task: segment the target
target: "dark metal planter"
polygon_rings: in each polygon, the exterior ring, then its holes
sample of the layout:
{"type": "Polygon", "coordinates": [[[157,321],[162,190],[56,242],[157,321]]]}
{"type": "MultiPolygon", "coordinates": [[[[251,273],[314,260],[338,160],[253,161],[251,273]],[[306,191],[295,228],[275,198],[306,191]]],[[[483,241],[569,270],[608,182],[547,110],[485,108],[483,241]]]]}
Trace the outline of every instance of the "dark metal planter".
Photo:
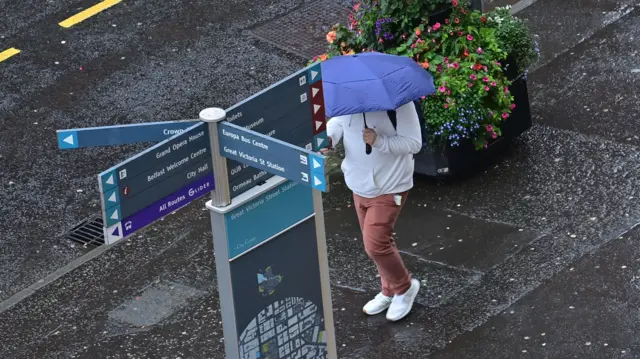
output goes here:
{"type": "Polygon", "coordinates": [[[492,162],[496,155],[506,148],[512,140],[528,130],[532,125],[530,106],[527,88],[527,82],[522,76],[514,81],[510,87],[516,106],[511,115],[501,126],[503,135],[489,144],[488,148],[481,150],[476,150],[470,140],[462,143],[459,147],[446,146],[438,150],[426,149],[415,156],[415,173],[432,177],[445,177],[466,174],[482,169],[488,164],[492,162]]]}

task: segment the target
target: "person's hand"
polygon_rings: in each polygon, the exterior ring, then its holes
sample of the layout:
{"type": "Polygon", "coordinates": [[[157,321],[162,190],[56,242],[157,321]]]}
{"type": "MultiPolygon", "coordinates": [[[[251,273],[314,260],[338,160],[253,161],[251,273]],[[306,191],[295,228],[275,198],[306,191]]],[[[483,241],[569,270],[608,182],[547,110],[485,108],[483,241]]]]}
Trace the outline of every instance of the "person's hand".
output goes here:
{"type": "Polygon", "coordinates": [[[372,147],[377,138],[377,134],[374,130],[370,128],[366,128],[363,133],[363,139],[365,143],[371,145],[372,147]]]}
{"type": "Polygon", "coordinates": [[[332,138],[331,137],[327,137],[328,143],[327,147],[320,149],[320,151],[319,152],[324,155],[327,156],[331,154],[333,150],[332,142],[332,138]]]}

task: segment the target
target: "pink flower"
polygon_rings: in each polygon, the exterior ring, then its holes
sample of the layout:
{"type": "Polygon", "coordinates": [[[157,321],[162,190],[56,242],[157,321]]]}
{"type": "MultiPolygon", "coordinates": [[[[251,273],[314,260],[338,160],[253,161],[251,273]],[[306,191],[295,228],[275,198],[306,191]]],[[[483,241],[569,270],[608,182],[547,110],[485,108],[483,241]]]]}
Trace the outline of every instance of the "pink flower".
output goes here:
{"type": "Polygon", "coordinates": [[[460,21],[459,18],[455,18],[455,20],[454,20],[456,24],[459,24],[460,21]]]}
{"type": "Polygon", "coordinates": [[[441,26],[441,25],[438,21],[437,23],[433,25],[433,29],[434,31],[439,29],[441,26]]]}
{"type": "Polygon", "coordinates": [[[416,43],[412,43],[410,47],[412,48],[412,49],[416,47],[416,43]]]}
{"type": "Polygon", "coordinates": [[[484,148],[488,148],[488,142],[485,141],[484,146],[484,148]]]}
{"type": "Polygon", "coordinates": [[[449,61],[448,57],[444,57],[444,63],[449,63],[449,61]]]}
{"type": "Polygon", "coordinates": [[[468,86],[469,87],[473,87],[473,83],[469,83],[468,86]]]}
{"type": "Polygon", "coordinates": [[[455,69],[459,69],[460,66],[459,65],[456,61],[455,63],[454,61],[453,66],[455,69]]]}
{"type": "Polygon", "coordinates": [[[485,91],[489,91],[491,89],[489,87],[485,86],[484,89],[485,91]]]}
{"type": "Polygon", "coordinates": [[[446,100],[447,103],[450,103],[451,101],[450,97],[449,99],[448,97],[446,100]]]}
{"type": "Polygon", "coordinates": [[[478,77],[474,74],[471,74],[470,77],[471,80],[476,80],[477,78],[478,77]]]}
{"type": "Polygon", "coordinates": [[[452,0],[452,4],[454,7],[458,5],[458,0],[452,0]]]}
{"type": "Polygon", "coordinates": [[[421,99],[424,99],[422,100],[426,99],[426,96],[422,96],[421,99]]]}
{"type": "Polygon", "coordinates": [[[448,104],[444,104],[444,108],[446,109],[450,106],[448,104]]]}
{"type": "Polygon", "coordinates": [[[509,114],[507,113],[503,113],[502,116],[503,119],[507,119],[509,116],[509,114]]]}
{"type": "Polygon", "coordinates": [[[482,54],[483,52],[482,48],[479,47],[476,51],[478,54],[482,54]]]}
{"type": "Polygon", "coordinates": [[[486,76],[485,75],[482,79],[483,82],[489,82],[489,78],[486,76]]]}
{"type": "Polygon", "coordinates": [[[497,134],[496,132],[492,132],[491,135],[492,138],[495,139],[499,136],[497,134]]]}
{"type": "Polygon", "coordinates": [[[516,104],[514,102],[513,105],[512,103],[510,107],[512,111],[514,109],[516,108],[516,104]]]}
{"type": "Polygon", "coordinates": [[[360,3],[356,3],[353,7],[354,12],[355,11],[359,11],[358,10],[360,7],[360,3]]]}
{"type": "Polygon", "coordinates": [[[493,130],[493,126],[491,125],[487,125],[486,128],[487,132],[492,132],[493,130]]]}
{"type": "Polygon", "coordinates": [[[494,115],[494,114],[491,110],[489,113],[490,118],[491,117],[495,116],[494,115]]]}
{"type": "Polygon", "coordinates": [[[438,90],[442,93],[444,93],[446,90],[447,89],[443,86],[440,86],[438,90]]]}
{"type": "Polygon", "coordinates": [[[489,70],[488,69],[487,66],[483,66],[483,69],[485,72],[489,70]]]}
{"type": "Polygon", "coordinates": [[[491,82],[491,86],[494,87],[497,85],[495,81],[493,82],[491,82]]]}
{"type": "Polygon", "coordinates": [[[498,61],[496,61],[496,65],[501,66],[501,63],[498,61]]]}
{"type": "Polygon", "coordinates": [[[473,41],[474,39],[472,35],[470,34],[468,34],[466,38],[467,38],[468,41],[473,41]]]}
{"type": "Polygon", "coordinates": [[[504,89],[504,93],[508,93],[509,91],[508,87],[505,86],[504,89]]]}

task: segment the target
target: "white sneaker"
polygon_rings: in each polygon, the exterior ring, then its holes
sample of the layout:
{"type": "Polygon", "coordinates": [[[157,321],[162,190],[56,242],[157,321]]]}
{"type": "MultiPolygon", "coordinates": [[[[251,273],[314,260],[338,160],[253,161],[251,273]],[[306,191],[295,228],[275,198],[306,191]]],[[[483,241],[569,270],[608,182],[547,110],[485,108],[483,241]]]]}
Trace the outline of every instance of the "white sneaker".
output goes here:
{"type": "Polygon", "coordinates": [[[378,293],[375,298],[367,303],[363,308],[363,312],[369,315],[375,315],[381,313],[387,309],[391,305],[393,298],[385,295],[381,293],[378,293]]]}
{"type": "Polygon", "coordinates": [[[420,282],[416,279],[412,279],[410,288],[402,295],[395,295],[389,308],[386,315],[387,320],[392,321],[397,321],[405,317],[411,310],[414,303],[416,297],[420,288],[420,282]]]}

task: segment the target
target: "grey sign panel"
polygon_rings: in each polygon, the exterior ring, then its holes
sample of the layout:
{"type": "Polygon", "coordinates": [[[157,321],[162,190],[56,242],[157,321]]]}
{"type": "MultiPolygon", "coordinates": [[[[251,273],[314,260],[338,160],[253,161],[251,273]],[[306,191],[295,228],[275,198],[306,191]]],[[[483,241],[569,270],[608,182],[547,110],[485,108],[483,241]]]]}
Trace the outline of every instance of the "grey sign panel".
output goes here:
{"type": "Polygon", "coordinates": [[[183,167],[178,171],[173,172],[170,176],[165,177],[163,181],[158,182],[153,186],[148,188],[132,197],[128,198],[124,194],[121,198],[120,208],[122,218],[126,218],[131,215],[145,208],[156,201],[165,197],[179,190],[190,183],[198,180],[212,173],[211,157],[203,157],[199,162],[191,162],[183,167]]]}
{"type": "Polygon", "coordinates": [[[264,357],[285,358],[307,358],[322,359],[327,358],[327,347],[323,309],[322,285],[320,280],[319,259],[316,237],[315,219],[311,217],[287,230],[260,246],[258,250],[250,251],[230,263],[230,267],[240,358],[260,358],[264,357]]]}
{"type": "Polygon", "coordinates": [[[120,189],[121,202],[126,202],[128,198],[132,198],[149,188],[154,186],[172,176],[177,172],[185,173],[189,170],[184,167],[191,167],[195,163],[199,163],[205,160],[211,162],[210,146],[208,134],[195,141],[187,143],[178,150],[167,154],[156,160],[151,164],[154,166],[135,176],[128,176],[124,179],[119,181],[118,185],[120,189]]]}
{"type": "MultiPolygon", "coordinates": [[[[275,130],[270,133],[263,133],[266,135],[302,148],[310,149],[311,142],[313,139],[313,134],[310,121],[309,124],[304,124],[297,127],[298,128],[284,127],[281,131],[275,130]]],[[[243,182],[249,179],[261,171],[251,167],[243,166],[238,162],[230,160],[228,163],[229,179],[230,183],[236,183],[243,182]]]]}
{"type": "Polygon", "coordinates": [[[190,129],[163,143],[158,144],[143,152],[103,172],[99,175],[102,192],[110,191],[113,187],[117,186],[119,182],[138,175],[155,167],[159,169],[166,163],[178,160],[184,156],[184,154],[193,149],[189,144],[195,142],[209,142],[209,135],[207,126],[203,123],[199,123],[190,129]]]}
{"type": "Polygon", "coordinates": [[[230,123],[224,122],[219,124],[218,129],[220,148],[220,153],[225,157],[235,160],[264,171],[322,190],[326,190],[324,180],[324,158],[302,148],[245,129],[230,123]],[[311,175],[312,165],[314,171],[320,171],[322,175],[315,174],[311,175]]]}
{"type": "Polygon", "coordinates": [[[283,116],[301,103],[309,103],[308,94],[309,85],[307,79],[307,70],[305,69],[293,74],[277,83],[227,109],[227,120],[241,126],[250,126],[261,119],[268,123],[283,116]]]}

